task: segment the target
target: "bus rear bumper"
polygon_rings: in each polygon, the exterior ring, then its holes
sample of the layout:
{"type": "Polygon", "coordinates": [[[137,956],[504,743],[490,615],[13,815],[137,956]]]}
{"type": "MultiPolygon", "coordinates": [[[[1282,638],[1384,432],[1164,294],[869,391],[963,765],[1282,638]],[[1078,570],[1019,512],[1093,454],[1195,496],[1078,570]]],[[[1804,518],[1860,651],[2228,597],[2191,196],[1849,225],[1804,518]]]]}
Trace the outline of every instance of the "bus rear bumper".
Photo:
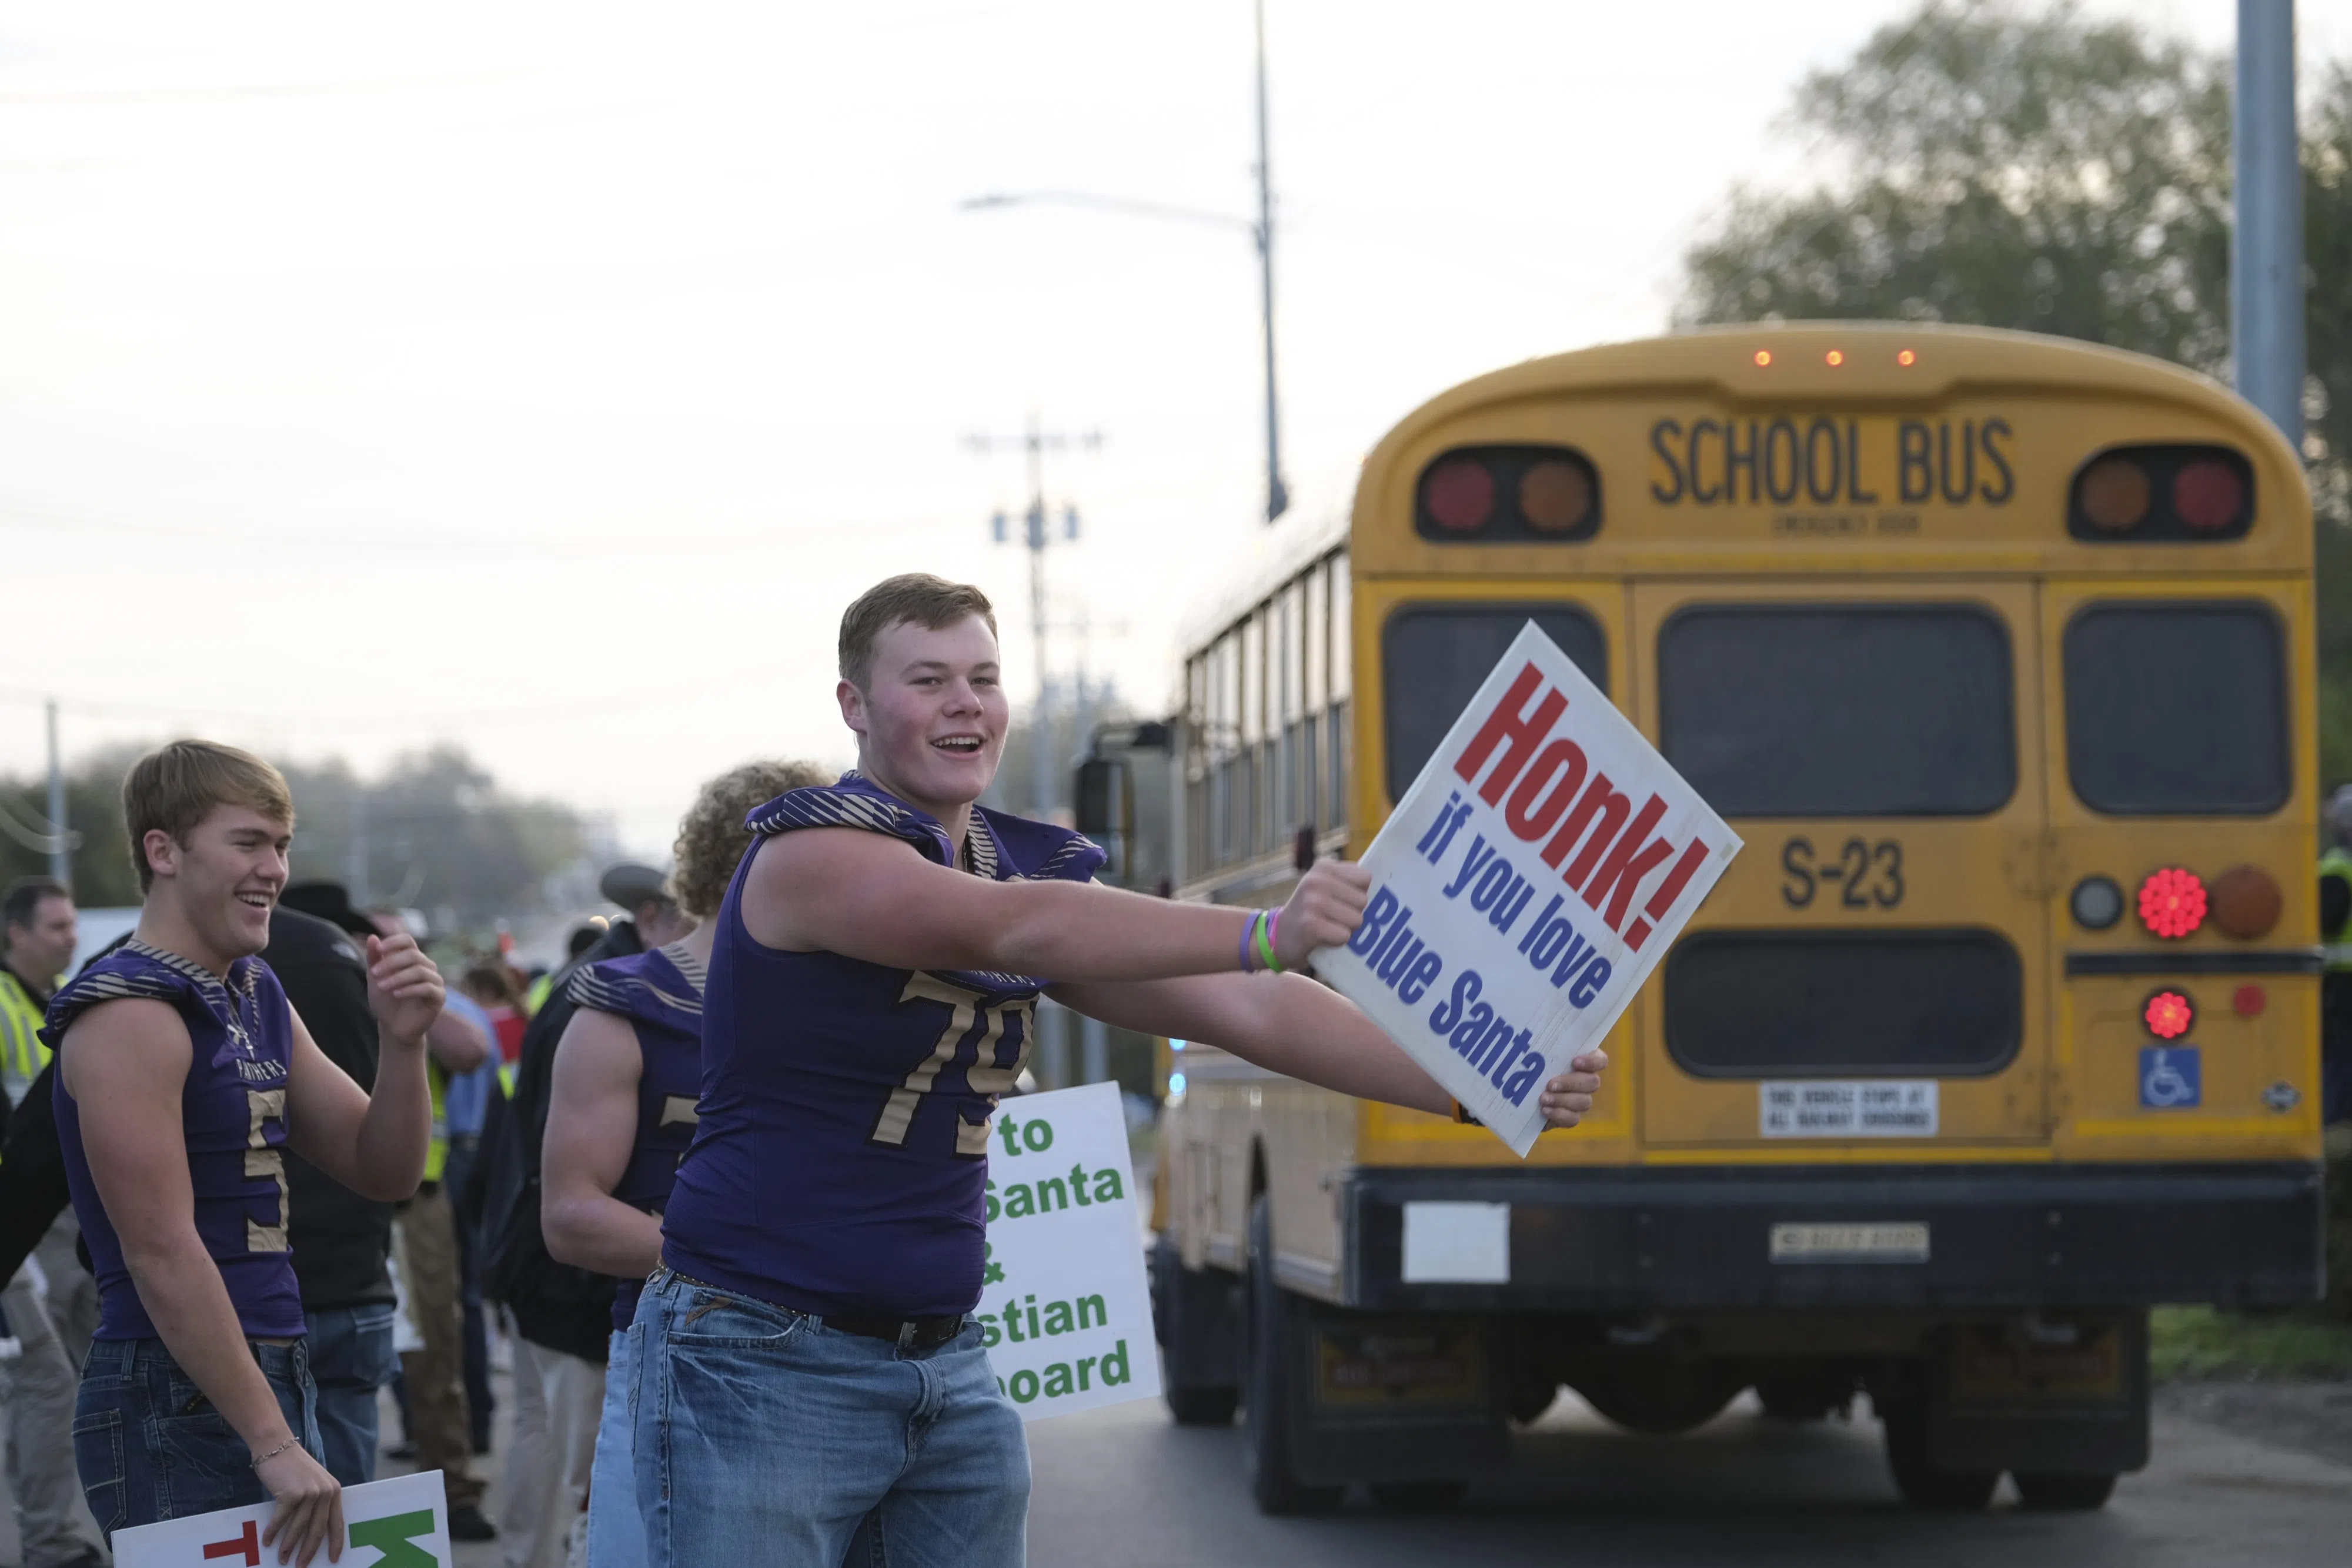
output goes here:
{"type": "Polygon", "coordinates": [[[1994,1310],[2205,1302],[2242,1306],[2313,1301],[2323,1289],[2322,1173],[2315,1163],[2244,1165],[1670,1167],[1511,1170],[1358,1169],[1344,1188],[1344,1304],[1386,1311],[1576,1311],[1854,1308],[1994,1310]]]}

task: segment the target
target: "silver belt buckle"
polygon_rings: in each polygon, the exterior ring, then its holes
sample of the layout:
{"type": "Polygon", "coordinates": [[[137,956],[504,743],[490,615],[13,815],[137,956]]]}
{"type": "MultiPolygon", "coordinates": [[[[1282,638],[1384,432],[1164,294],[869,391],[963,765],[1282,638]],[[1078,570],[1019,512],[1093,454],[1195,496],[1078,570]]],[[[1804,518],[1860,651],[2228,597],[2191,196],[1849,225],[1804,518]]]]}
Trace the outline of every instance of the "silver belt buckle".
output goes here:
{"type": "Polygon", "coordinates": [[[897,1346],[901,1352],[911,1349],[918,1332],[918,1324],[912,1320],[902,1320],[897,1339],[897,1346]]]}

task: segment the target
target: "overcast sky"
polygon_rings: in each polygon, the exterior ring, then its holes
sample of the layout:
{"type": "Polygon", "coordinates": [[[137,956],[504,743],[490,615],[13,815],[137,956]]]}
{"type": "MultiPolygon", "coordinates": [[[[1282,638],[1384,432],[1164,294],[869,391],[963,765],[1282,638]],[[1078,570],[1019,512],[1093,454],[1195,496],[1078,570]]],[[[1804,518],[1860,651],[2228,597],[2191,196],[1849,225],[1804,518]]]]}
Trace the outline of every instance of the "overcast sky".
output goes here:
{"type": "MultiPolygon", "coordinates": [[[[1047,425],[1103,434],[1101,449],[1053,459],[1050,497],[1082,512],[1084,538],[1052,554],[1056,669],[1081,654],[1144,707],[1167,700],[1176,624],[1191,599],[1263,545],[1256,273],[1244,233],[1059,207],[961,212],[981,193],[1071,190],[1241,214],[1253,198],[1250,5],[920,0],[886,6],[241,4],[0,5],[0,772],[40,766],[42,692],[64,698],[67,750],[178,730],[373,768],[404,747],[456,738],[513,787],[612,813],[627,841],[657,852],[698,781],[753,754],[849,755],[829,692],[838,612],[873,580],[914,568],[981,581],[998,601],[1016,702],[1035,685],[1023,552],[990,542],[989,516],[1024,499],[1020,459],[969,450],[967,435],[1047,425]]],[[[1737,183],[1796,184],[1825,171],[1779,120],[1803,72],[1840,63],[1910,0],[1381,4],[1269,0],[1286,465],[1304,507],[1343,506],[1356,460],[1398,416],[1452,382],[1501,363],[1663,328],[1685,250],[1737,183]]],[[[2233,0],[2138,0],[2130,12],[2210,46],[2229,42],[2233,0]]],[[[2352,56],[2352,0],[2303,3],[2305,57],[2352,56]]]]}

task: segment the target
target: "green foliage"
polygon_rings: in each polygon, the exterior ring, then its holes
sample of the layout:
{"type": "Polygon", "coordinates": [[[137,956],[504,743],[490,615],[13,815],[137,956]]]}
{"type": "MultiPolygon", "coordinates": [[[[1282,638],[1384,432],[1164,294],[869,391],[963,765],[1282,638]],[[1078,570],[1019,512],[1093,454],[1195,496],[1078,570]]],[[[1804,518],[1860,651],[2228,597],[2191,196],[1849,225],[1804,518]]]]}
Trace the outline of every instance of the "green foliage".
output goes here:
{"type": "MultiPolygon", "coordinates": [[[[2091,21],[2070,4],[2027,15],[1995,0],[1930,0],[1907,21],[1882,28],[1843,69],[1814,75],[1801,87],[1790,116],[1843,172],[1810,192],[1737,192],[1717,228],[1687,254],[1681,323],[1839,318],[1952,322],[2042,331],[2152,354],[2221,377],[2229,370],[2230,62],[2150,35],[2131,21],[2091,21]]],[[[2338,64],[2303,82],[2309,432],[2305,443],[2317,511],[2322,779],[2352,779],[2352,69],[2338,64]]]]}
{"type": "MultiPolygon", "coordinates": [[[[364,839],[366,896],[451,914],[468,929],[484,930],[494,920],[539,909],[545,878],[579,860],[585,851],[584,828],[576,811],[560,804],[515,799],[457,747],[445,746],[401,757],[381,779],[362,782],[339,761],[314,768],[281,763],[296,802],[297,828],[291,857],[293,879],[350,880],[354,839],[364,839]]],[[[129,747],[92,755],[68,777],[68,821],[84,840],[71,859],[78,902],[89,906],[137,904],[140,895],[121,817],[120,791],[123,773],[145,747],[129,747]]],[[[34,821],[46,816],[46,783],[37,780],[0,780],[17,817],[34,821]]],[[[0,839],[0,882],[46,869],[46,858],[10,839],[0,839]]]]}
{"type": "Polygon", "coordinates": [[[1932,4],[1908,22],[1882,29],[1843,71],[1815,74],[1801,87],[1791,118],[1833,146],[1849,172],[1842,185],[1794,195],[1739,193],[1717,234],[1691,251],[1683,319],[1693,322],[1840,318],[1964,322],[2042,331],[2119,346],[2210,369],[2227,353],[2230,110],[2227,70],[2178,45],[2155,44],[2131,23],[2088,24],[2069,6],[2028,18],[1990,4],[1932,4]]]}
{"type": "Polygon", "coordinates": [[[2352,1375],[2352,1325],[2300,1313],[2245,1314],[2224,1312],[2207,1306],[2157,1308],[2150,1321],[2151,1372],[2158,1380],[2237,1375],[2300,1376],[2352,1375]]]}

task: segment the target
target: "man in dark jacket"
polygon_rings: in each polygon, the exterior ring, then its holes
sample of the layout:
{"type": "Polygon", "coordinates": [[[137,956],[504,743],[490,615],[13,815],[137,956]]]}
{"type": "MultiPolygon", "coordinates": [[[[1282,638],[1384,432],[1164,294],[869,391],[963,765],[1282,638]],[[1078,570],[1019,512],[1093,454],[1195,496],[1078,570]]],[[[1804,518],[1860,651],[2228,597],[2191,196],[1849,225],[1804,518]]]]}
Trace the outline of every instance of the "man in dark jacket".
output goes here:
{"type": "MultiPolygon", "coordinates": [[[[394,1292],[387,1268],[394,1206],[359,1197],[289,1151],[285,1159],[289,1191],[289,1237],[308,1333],[310,1364],[317,1386],[317,1416],[328,1470],[345,1486],[374,1480],[378,1452],[378,1394],[398,1365],[394,1348],[394,1292]]],[[[377,1071],[378,1034],[368,1007],[363,940],[372,932],[338,883],[310,883],[289,886],[270,917],[268,946],[262,955],[323,1053],[363,1089],[372,1088],[377,1071]]]]}

